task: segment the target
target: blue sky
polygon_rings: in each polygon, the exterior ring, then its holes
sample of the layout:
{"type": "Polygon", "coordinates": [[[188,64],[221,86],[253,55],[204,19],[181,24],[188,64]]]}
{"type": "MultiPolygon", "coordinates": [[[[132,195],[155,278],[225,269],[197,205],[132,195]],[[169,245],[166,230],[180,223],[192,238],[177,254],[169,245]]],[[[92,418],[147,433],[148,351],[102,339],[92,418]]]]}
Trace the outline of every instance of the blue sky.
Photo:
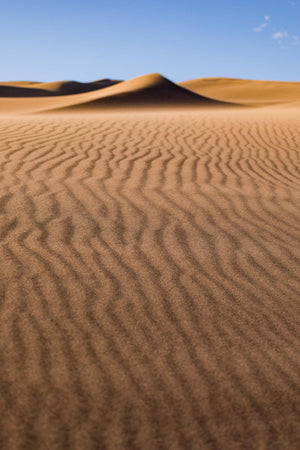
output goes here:
{"type": "Polygon", "coordinates": [[[208,76],[221,76],[243,78],[300,81],[300,0],[185,0],[181,1],[173,0],[112,0],[108,1],[94,0],[0,0],[0,51],[1,55],[0,80],[34,80],[47,81],[69,79],[84,81],[107,77],[125,79],[152,72],[159,72],[175,81],[208,76]]]}

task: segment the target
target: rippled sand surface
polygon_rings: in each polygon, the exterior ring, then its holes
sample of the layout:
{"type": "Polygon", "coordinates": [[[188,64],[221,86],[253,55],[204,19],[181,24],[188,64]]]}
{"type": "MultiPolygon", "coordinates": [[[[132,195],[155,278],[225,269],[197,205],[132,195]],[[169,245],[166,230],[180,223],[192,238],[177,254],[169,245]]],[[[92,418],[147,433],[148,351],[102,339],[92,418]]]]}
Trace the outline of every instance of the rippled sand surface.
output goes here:
{"type": "Polygon", "coordinates": [[[9,116],[0,118],[0,380],[1,386],[0,447],[4,449],[132,449],[298,449],[300,444],[299,416],[300,412],[299,379],[300,302],[299,257],[300,127],[298,110],[278,109],[116,113],[61,115],[9,116]]]}

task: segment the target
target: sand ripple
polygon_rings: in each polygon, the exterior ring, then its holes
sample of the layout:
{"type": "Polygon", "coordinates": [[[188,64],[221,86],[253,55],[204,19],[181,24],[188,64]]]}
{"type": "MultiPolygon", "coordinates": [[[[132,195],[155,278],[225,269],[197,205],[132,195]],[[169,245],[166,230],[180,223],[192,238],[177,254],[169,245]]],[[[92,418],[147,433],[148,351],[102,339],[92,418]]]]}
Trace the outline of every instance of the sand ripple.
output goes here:
{"type": "Polygon", "coordinates": [[[0,297],[1,317],[0,346],[1,419],[0,448],[153,449],[205,448],[214,449],[299,449],[299,321],[300,317],[299,300],[299,200],[300,184],[299,163],[300,131],[295,112],[282,110],[161,113],[35,116],[0,118],[0,297]]]}

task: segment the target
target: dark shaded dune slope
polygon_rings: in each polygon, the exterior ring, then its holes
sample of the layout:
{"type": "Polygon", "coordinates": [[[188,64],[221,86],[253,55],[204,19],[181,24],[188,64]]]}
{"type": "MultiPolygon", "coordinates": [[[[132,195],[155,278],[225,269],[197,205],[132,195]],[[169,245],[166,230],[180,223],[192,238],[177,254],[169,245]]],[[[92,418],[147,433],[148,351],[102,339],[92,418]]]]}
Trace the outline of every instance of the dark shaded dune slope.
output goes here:
{"type": "Polygon", "coordinates": [[[39,88],[27,87],[27,85],[23,86],[9,85],[0,84],[0,97],[5,98],[18,98],[39,97],[50,96],[54,95],[50,90],[50,92],[42,88],[39,88]]]}

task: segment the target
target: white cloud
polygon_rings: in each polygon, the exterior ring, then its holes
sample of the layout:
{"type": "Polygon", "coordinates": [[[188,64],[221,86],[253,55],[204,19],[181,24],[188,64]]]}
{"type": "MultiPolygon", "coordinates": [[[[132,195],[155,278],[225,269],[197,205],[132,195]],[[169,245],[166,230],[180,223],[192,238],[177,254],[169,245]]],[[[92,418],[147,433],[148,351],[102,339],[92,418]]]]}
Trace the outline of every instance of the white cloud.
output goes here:
{"type": "Polygon", "coordinates": [[[281,49],[290,49],[296,46],[300,46],[300,37],[297,35],[290,35],[289,33],[285,32],[278,32],[273,34],[273,39],[275,39],[279,45],[281,49]]]}
{"type": "Polygon", "coordinates": [[[259,26],[255,28],[254,27],[254,32],[259,32],[263,30],[267,25],[265,22],[264,24],[262,24],[259,26]]]}
{"type": "Polygon", "coordinates": [[[274,33],[272,37],[273,37],[273,39],[280,41],[284,38],[288,37],[289,36],[287,32],[278,32],[274,33]]]}
{"type": "Polygon", "coordinates": [[[270,18],[269,16],[265,16],[265,22],[263,23],[259,26],[253,29],[254,32],[259,32],[261,31],[268,26],[268,21],[269,23],[270,18]]]}

